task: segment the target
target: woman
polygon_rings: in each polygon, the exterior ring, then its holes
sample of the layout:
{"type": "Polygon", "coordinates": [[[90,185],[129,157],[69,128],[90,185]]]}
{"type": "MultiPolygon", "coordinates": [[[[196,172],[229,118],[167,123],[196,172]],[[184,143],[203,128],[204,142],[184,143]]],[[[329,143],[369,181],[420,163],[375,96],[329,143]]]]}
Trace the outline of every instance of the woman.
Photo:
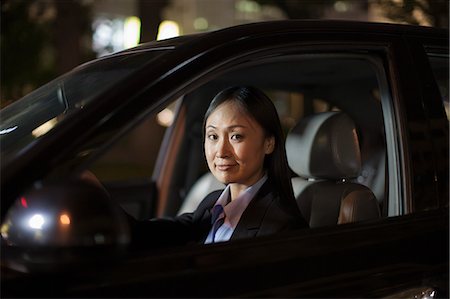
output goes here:
{"type": "Polygon", "coordinates": [[[204,149],[208,167],[217,180],[227,185],[224,190],[211,193],[204,199],[193,213],[183,214],[173,219],[155,220],[151,221],[154,240],[172,244],[194,242],[211,243],[272,234],[284,230],[309,227],[301,215],[293,195],[284,144],[283,134],[277,111],[269,98],[259,90],[251,87],[232,87],[222,91],[214,97],[204,117],[204,149]]]}

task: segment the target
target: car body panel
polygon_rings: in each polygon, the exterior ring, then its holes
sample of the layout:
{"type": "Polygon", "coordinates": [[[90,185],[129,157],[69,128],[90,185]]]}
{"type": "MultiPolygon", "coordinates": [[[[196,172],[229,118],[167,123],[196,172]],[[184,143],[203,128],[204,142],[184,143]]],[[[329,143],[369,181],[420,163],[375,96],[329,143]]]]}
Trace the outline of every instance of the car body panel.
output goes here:
{"type": "MultiPolygon", "coordinates": [[[[442,261],[448,259],[448,234],[444,227],[448,222],[448,214],[435,212],[425,212],[415,216],[394,217],[380,223],[356,226],[352,224],[333,229],[313,229],[294,234],[240,241],[229,244],[219,244],[202,248],[198,246],[156,251],[149,255],[140,253],[133,257],[103,265],[99,262],[85,265],[80,270],[75,266],[70,266],[56,276],[36,275],[31,284],[34,296],[55,296],[158,297],[334,297],[380,297],[389,295],[408,288],[423,286],[441,288],[449,271],[442,261]],[[233,280],[233,288],[223,288],[223,280],[233,280]],[[55,286],[54,279],[59,282],[55,286]]],[[[31,295],[28,289],[19,289],[25,281],[15,278],[5,284],[5,295],[14,294],[31,295]]],[[[445,297],[445,288],[440,296],[445,297]]]]}

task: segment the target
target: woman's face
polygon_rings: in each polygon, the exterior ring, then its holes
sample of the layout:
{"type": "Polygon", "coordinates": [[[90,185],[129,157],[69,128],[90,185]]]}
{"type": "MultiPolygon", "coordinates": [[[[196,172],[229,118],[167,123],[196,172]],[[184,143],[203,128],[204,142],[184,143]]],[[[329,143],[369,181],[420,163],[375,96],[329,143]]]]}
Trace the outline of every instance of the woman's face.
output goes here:
{"type": "Polygon", "coordinates": [[[265,155],[273,152],[274,148],[274,137],[266,137],[262,128],[253,118],[248,115],[236,104],[232,101],[227,101],[218,106],[210,115],[206,121],[205,134],[205,140],[204,144],[206,157],[209,168],[213,175],[220,181],[225,184],[234,183],[249,186],[254,184],[263,176],[264,172],[263,167],[265,155]]]}

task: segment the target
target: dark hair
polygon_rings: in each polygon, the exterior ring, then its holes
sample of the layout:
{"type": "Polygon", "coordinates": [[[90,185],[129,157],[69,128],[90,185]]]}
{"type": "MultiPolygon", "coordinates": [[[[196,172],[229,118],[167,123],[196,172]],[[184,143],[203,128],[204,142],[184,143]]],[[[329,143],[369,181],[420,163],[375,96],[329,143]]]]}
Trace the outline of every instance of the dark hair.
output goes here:
{"type": "Polygon", "coordinates": [[[290,213],[300,213],[293,193],[291,181],[291,171],[288,165],[286,154],[284,136],[278,114],[274,105],[270,99],[263,92],[256,88],[248,86],[237,86],[230,87],[218,93],[211,102],[204,116],[203,129],[205,131],[205,125],[208,118],[217,107],[226,102],[231,101],[237,104],[262,127],[267,137],[273,136],[275,140],[274,151],[265,157],[264,166],[268,174],[268,178],[275,186],[280,199],[280,205],[290,213]]]}

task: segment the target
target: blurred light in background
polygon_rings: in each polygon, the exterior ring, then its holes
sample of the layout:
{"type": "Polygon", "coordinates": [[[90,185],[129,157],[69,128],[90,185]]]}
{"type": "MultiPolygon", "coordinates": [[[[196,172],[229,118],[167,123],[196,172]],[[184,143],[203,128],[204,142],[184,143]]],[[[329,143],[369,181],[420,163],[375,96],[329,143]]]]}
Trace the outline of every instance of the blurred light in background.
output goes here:
{"type": "Polygon", "coordinates": [[[60,217],[60,223],[64,225],[70,225],[71,221],[70,222],[70,217],[66,214],[61,214],[60,217]]]}
{"type": "Polygon", "coordinates": [[[195,19],[193,25],[195,30],[204,31],[202,30],[206,30],[210,27],[209,26],[207,19],[203,18],[204,17],[200,17],[195,19]]]}
{"type": "Polygon", "coordinates": [[[10,229],[10,222],[6,222],[3,224],[2,225],[0,229],[1,236],[6,239],[8,238],[8,233],[10,229]]]}
{"type": "Polygon", "coordinates": [[[33,229],[40,230],[42,229],[45,222],[45,221],[44,217],[40,214],[35,214],[29,219],[28,223],[29,227],[33,229]]]}
{"type": "Polygon", "coordinates": [[[133,47],[138,45],[140,40],[141,22],[139,18],[134,16],[126,17],[119,17],[111,18],[103,16],[100,16],[95,19],[92,26],[93,32],[93,50],[97,53],[97,57],[103,56],[126,49],[133,47]]]}
{"type": "Polygon", "coordinates": [[[167,108],[166,108],[157,114],[157,121],[161,126],[168,127],[173,123],[174,117],[174,113],[169,107],[167,108]]]}
{"type": "Polygon", "coordinates": [[[157,40],[161,40],[179,36],[180,34],[180,28],[178,23],[174,21],[166,20],[159,25],[157,40]]]}
{"type": "Polygon", "coordinates": [[[22,207],[27,208],[28,208],[28,205],[25,197],[22,197],[20,201],[22,206],[22,207]]]}
{"type": "Polygon", "coordinates": [[[139,18],[134,16],[125,19],[124,30],[124,47],[125,49],[137,46],[139,44],[140,38],[141,22],[139,18]]]}
{"type": "Polygon", "coordinates": [[[338,12],[347,12],[349,9],[349,4],[345,1],[336,1],[334,4],[334,9],[338,12]]]}
{"type": "Polygon", "coordinates": [[[257,13],[261,11],[261,7],[260,6],[257,2],[249,0],[240,0],[242,1],[238,1],[235,5],[236,10],[246,13],[257,13]]]}

